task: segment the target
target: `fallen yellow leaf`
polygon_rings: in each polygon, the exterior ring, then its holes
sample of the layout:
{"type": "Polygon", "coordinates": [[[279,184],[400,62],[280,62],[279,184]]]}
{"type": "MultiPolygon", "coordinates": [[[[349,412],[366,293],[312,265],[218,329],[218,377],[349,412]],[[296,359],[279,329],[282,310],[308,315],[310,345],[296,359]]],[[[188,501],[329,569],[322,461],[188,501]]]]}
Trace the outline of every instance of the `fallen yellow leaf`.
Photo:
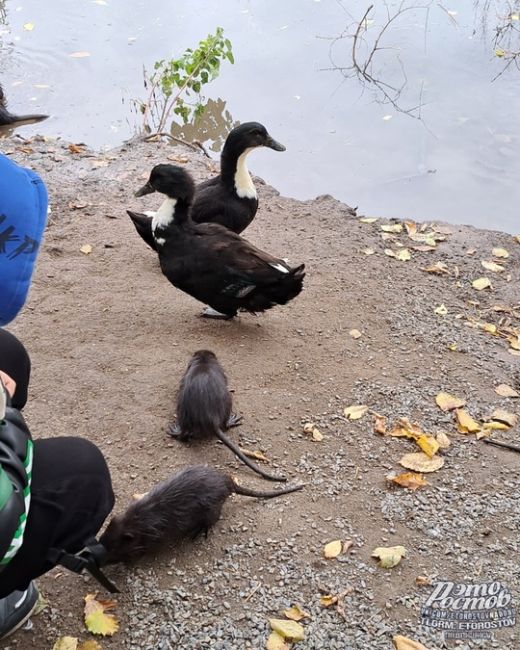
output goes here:
{"type": "Polygon", "coordinates": [[[404,221],[404,224],[408,235],[411,236],[416,234],[417,230],[417,225],[415,222],[409,221],[404,221]]]}
{"type": "Polygon", "coordinates": [[[512,349],[518,351],[520,351],[520,337],[508,337],[508,340],[512,349]]]}
{"type": "Polygon", "coordinates": [[[509,257],[509,254],[507,250],[503,248],[498,247],[492,249],[492,253],[494,257],[502,258],[504,259],[509,257]]]}
{"type": "Polygon", "coordinates": [[[368,247],[364,249],[362,249],[362,251],[363,253],[368,256],[375,254],[375,250],[372,248],[368,247]]]}
{"type": "Polygon", "coordinates": [[[371,217],[362,217],[364,218],[360,218],[359,221],[361,223],[367,224],[371,224],[377,221],[378,219],[379,218],[371,217]]]}
{"type": "Polygon", "coordinates": [[[511,427],[510,426],[502,422],[492,420],[492,421],[485,422],[483,425],[484,429],[489,430],[507,430],[511,427]]]}
{"type": "Polygon", "coordinates": [[[401,261],[408,261],[412,258],[411,257],[410,251],[406,248],[401,248],[396,255],[396,258],[401,261]]]}
{"type": "Polygon", "coordinates": [[[476,279],[472,282],[472,286],[477,290],[480,291],[487,288],[491,287],[491,283],[489,279],[485,277],[484,277],[476,279]]]}
{"type": "Polygon", "coordinates": [[[520,393],[513,388],[506,384],[500,384],[495,388],[495,392],[499,395],[503,397],[515,398],[520,397],[520,393]]]}
{"type": "Polygon", "coordinates": [[[515,236],[515,241],[516,239],[517,243],[520,243],[520,234],[519,234],[515,236]]]}
{"type": "Polygon", "coordinates": [[[338,602],[338,598],[336,595],[328,594],[329,595],[324,595],[320,597],[320,603],[322,606],[327,608],[330,607],[338,602]]]}
{"type": "Polygon", "coordinates": [[[272,629],[276,632],[285,640],[292,642],[300,641],[304,639],[304,629],[300,624],[295,621],[280,619],[268,619],[272,629]]]}
{"type": "Polygon", "coordinates": [[[359,330],[355,329],[353,329],[349,331],[349,335],[353,338],[356,339],[360,338],[362,335],[362,334],[359,330]]]}
{"type": "Polygon", "coordinates": [[[266,646],[266,650],[290,650],[290,646],[285,643],[284,637],[279,634],[275,631],[274,631],[269,635],[266,646]]]}
{"type": "Polygon", "coordinates": [[[447,346],[449,350],[454,352],[457,351],[457,344],[455,343],[450,343],[452,344],[448,344],[448,346],[447,346]]]}
{"type": "Polygon", "coordinates": [[[396,635],[392,638],[395,650],[428,650],[428,648],[422,644],[416,641],[410,639],[401,635],[396,635]]]}
{"type": "Polygon", "coordinates": [[[332,559],[338,556],[342,553],[343,545],[342,540],[336,540],[326,544],[323,550],[323,554],[326,559],[332,559]]]}
{"type": "Polygon", "coordinates": [[[481,426],[470,416],[468,412],[462,409],[456,409],[455,413],[457,421],[457,428],[459,432],[464,433],[475,433],[481,430],[481,426]]]}
{"type": "Polygon", "coordinates": [[[379,559],[379,565],[384,568],[391,568],[396,566],[406,554],[406,550],[404,546],[387,547],[377,547],[372,553],[372,557],[375,557],[379,559]]]}
{"type": "Polygon", "coordinates": [[[395,224],[381,225],[381,230],[388,233],[401,233],[403,229],[403,228],[402,224],[398,223],[395,224]]]}
{"type": "Polygon", "coordinates": [[[91,633],[106,636],[112,636],[118,630],[119,626],[118,622],[113,615],[105,614],[105,610],[111,609],[115,607],[115,601],[97,601],[95,595],[89,594],[84,598],[85,602],[84,614],[85,612],[85,624],[87,628],[91,633]]]}
{"type": "Polygon", "coordinates": [[[384,249],[384,250],[385,255],[396,258],[396,255],[394,251],[390,249],[384,249]]]}
{"type": "Polygon", "coordinates": [[[306,423],[303,428],[304,433],[311,435],[312,439],[316,441],[322,441],[324,436],[323,435],[317,427],[312,423],[306,423]]]}
{"type": "Polygon", "coordinates": [[[351,420],[355,420],[359,419],[367,412],[369,407],[365,405],[351,405],[351,406],[344,408],[344,416],[351,420]]]}
{"type": "Polygon", "coordinates": [[[289,620],[299,621],[305,618],[310,618],[310,614],[301,609],[301,608],[298,604],[294,604],[291,608],[284,610],[284,614],[289,620]]]}
{"type": "Polygon", "coordinates": [[[34,28],[34,24],[30,23],[26,23],[23,25],[23,29],[27,31],[32,31],[34,28]]]}
{"type": "Polygon", "coordinates": [[[83,642],[79,645],[78,650],[102,650],[101,646],[97,641],[93,639],[90,639],[83,642]]]}
{"type": "Polygon", "coordinates": [[[424,479],[422,475],[418,473],[412,472],[408,472],[393,476],[387,476],[387,480],[393,483],[402,487],[409,488],[415,490],[428,484],[424,479]]]}
{"type": "Polygon", "coordinates": [[[459,408],[465,405],[466,401],[463,399],[455,397],[450,394],[443,392],[439,392],[435,399],[436,403],[443,411],[447,412],[454,409],[459,408]]]}
{"type": "Polygon", "coordinates": [[[92,251],[92,247],[90,244],[86,244],[82,246],[81,246],[80,250],[83,254],[87,255],[91,253],[92,251]]]}
{"type": "Polygon", "coordinates": [[[435,308],[434,311],[435,314],[443,316],[447,315],[448,311],[445,305],[443,304],[441,304],[441,305],[435,308]]]}
{"type": "Polygon", "coordinates": [[[78,638],[73,637],[69,636],[63,636],[58,639],[54,644],[52,650],[77,650],[78,642],[78,638]]]}
{"type": "Polygon", "coordinates": [[[415,440],[424,453],[431,458],[436,454],[439,448],[439,443],[431,436],[430,436],[424,434],[416,437],[415,436],[415,440]]]}
{"type": "Polygon", "coordinates": [[[482,266],[487,270],[494,272],[499,273],[503,272],[505,269],[505,267],[492,261],[488,261],[482,260],[484,261],[481,261],[482,266]]]}
{"type": "Polygon", "coordinates": [[[406,468],[417,472],[428,473],[436,471],[444,465],[444,459],[438,456],[431,458],[423,452],[407,453],[399,460],[399,464],[406,468]]]}

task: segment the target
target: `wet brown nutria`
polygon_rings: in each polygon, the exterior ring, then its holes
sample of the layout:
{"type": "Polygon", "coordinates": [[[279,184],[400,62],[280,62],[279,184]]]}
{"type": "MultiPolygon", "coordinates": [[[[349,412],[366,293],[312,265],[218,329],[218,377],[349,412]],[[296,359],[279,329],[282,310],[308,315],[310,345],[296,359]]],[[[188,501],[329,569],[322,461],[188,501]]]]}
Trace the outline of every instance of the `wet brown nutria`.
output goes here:
{"type": "Polygon", "coordinates": [[[231,476],[205,465],[196,465],[182,470],[168,479],[156,485],[141,499],[131,504],[123,514],[112,518],[100,540],[107,550],[106,563],[130,562],[168,542],[173,542],[186,538],[194,539],[199,535],[208,531],[219,519],[224,502],[232,494],[269,499],[300,490],[304,485],[289,486],[277,491],[264,492],[251,489],[238,485],[231,476]]]}
{"type": "Polygon", "coordinates": [[[232,398],[228,388],[227,378],[221,365],[213,352],[206,350],[198,350],[193,356],[181,381],[177,397],[177,423],[169,427],[169,434],[183,441],[191,441],[214,437],[218,437],[235,455],[254,471],[266,479],[276,481],[286,481],[286,477],[270,475],[247,458],[238,446],[226,436],[224,432],[240,423],[240,418],[232,414],[232,398]]]}

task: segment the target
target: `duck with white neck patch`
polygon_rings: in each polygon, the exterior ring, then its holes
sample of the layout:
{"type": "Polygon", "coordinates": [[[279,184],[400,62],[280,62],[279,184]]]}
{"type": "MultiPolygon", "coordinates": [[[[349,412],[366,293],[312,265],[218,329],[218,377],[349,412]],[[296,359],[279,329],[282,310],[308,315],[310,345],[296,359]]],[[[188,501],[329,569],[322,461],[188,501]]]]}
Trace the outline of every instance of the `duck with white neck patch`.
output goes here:
{"type": "MultiPolygon", "coordinates": [[[[227,137],[221,156],[221,170],[219,175],[196,186],[194,198],[191,208],[191,219],[197,223],[211,222],[222,225],[236,233],[241,233],[255,217],[258,207],[257,192],[247,166],[247,157],[255,149],[263,146],[278,151],[284,151],[285,147],[273,139],[262,124],[255,122],[247,122],[233,129],[227,137]]],[[[155,249],[155,243],[152,234],[152,217],[139,213],[134,213],[133,221],[138,233],[151,248],[155,249]]]]}
{"type": "Polygon", "coordinates": [[[296,267],[289,266],[285,261],[259,249],[228,229],[216,223],[194,223],[190,217],[191,203],[194,192],[194,184],[189,174],[182,168],[172,165],[156,165],[152,171],[149,181],[137,194],[143,194],[155,191],[165,194],[167,198],[153,218],[151,229],[163,274],[176,287],[211,307],[203,315],[209,317],[232,318],[241,310],[256,313],[287,303],[301,292],[305,275],[303,264],[296,267]]]}

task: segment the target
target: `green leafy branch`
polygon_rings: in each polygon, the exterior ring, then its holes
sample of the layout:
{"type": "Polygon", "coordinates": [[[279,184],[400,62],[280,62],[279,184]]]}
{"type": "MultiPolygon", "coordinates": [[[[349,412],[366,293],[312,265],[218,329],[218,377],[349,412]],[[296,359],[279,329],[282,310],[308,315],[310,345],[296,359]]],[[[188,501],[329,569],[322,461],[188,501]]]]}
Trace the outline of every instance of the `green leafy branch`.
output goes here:
{"type": "Polygon", "coordinates": [[[234,60],[231,41],[224,37],[224,29],[218,26],[214,34],[209,34],[206,39],[201,40],[195,50],[188,48],[179,59],[161,60],[156,62],[151,77],[145,70],[145,87],[150,89],[148,102],[139,104],[146,126],[149,116],[158,133],[164,130],[172,112],[182,118],[184,124],[203,113],[205,106],[205,98],[201,93],[201,88],[219,76],[222,62],[226,60],[233,64],[234,60]]]}

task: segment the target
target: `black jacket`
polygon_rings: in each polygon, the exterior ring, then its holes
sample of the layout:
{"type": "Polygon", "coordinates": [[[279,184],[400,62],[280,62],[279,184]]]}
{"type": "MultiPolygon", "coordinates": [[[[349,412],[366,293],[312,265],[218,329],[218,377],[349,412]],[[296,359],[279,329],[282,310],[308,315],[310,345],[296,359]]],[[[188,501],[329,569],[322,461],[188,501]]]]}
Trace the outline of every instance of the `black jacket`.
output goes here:
{"type": "MultiPolygon", "coordinates": [[[[0,572],[16,553],[22,544],[30,500],[30,489],[32,465],[32,442],[29,430],[20,412],[6,405],[5,412],[2,418],[3,408],[0,408],[0,572]]],[[[3,394],[0,398],[0,405],[3,406],[5,392],[0,382],[0,390],[3,394]]]]}

